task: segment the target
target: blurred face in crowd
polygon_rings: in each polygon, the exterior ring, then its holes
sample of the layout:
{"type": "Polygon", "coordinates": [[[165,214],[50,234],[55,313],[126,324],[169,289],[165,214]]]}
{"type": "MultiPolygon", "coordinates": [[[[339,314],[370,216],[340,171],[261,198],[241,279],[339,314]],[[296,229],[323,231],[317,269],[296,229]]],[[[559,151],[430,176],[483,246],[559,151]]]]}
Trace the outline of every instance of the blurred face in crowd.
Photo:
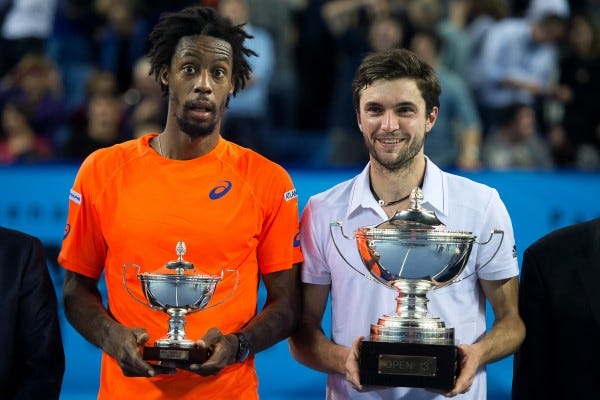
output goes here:
{"type": "Polygon", "coordinates": [[[419,90],[415,81],[411,79],[402,78],[393,80],[377,80],[362,90],[357,117],[358,123],[364,138],[372,162],[377,163],[389,170],[393,171],[401,169],[409,164],[415,156],[422,154],[426,134],[432,127],[437,116],[437,107],[433,107],[431,113],[427,114],[425,101],[419,90]]]}
{"type": "Polygon", "coordinates": [[[372,50],[378,51],[400,47],[403,37],[403,32],[400,24],[392,18],[381,18],[375,20],[372,24],[369,30],[369,40],[372,50]]]}
{"type": "Polygon", "coordinates": [[[169,67],[163,69],[160,82],[169,87],[169,118],[175,118],[180,129],[193,139],[208,136],[219,131],[221,122],[226,106],[228,98],[233,92],[232,72],[233,58],[232,47],[227,41],[209,36],[200,35],[184,37],[179,40],[169,67]]]}
{"type": "Polygon", "coordinates": [[[248,6],[245,0],[220,0],[219,2],[218,9],[220,14],[227,17],[231,19],[234,25],[238,25],[246,23],[249,21],[250,11],[248,6]]]}
{"type": "Polygon", "coordinates": [[[418,33],[413,36],[410,45],[410,49],[416,54],[425,62],[432,66],[437,66],[438,58],[437,51],[434,44],[427,35],[418,33]]]}
{"type": "Polygon", "coordinates": [[[513,121],[513,127],[514,137],[517,141],[521,140],[525,140],[534,135],[536,128],[536,120],[535,111],[530,107],[525,106],[518,109],[516,113],[515,117],[513,121]]]}
{"type": "Polygon", "coordinates": [[[117,140],[120,133],[120,125],[122,114],[121,104],[118,98],[113,96],[102,94],[98,94],[91,98],[88,105],[88,132],[89,136],[101,142],[108,143],[117,140]]]}

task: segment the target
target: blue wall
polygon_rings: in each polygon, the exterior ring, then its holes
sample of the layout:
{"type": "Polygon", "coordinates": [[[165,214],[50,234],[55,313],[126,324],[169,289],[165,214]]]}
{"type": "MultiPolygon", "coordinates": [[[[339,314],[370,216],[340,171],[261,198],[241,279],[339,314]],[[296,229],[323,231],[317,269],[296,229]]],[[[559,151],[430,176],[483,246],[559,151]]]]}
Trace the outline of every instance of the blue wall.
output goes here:
{"type": "MultiPolygon", "coordinates": [[[[600,174],[569,172],[554,173],[548,172],[479,172],[461,174],[497,188],[512,217],[520,260],[524,249],[539,237],[559,227],[600,216],[600,174]]],[[[0,225],[18,229],[39,237],[45,244],[49,253],[50,263],[59,296],[62,272],[54,263],[56,252],[60,245],[68,206],[67,197],[78,166],[71,165],[44,165],[38,166],[0,167],[0,225]]],[[[325,375],[310,370],[296,363],[289,354],[286,341],[258,355],[256,362],[261,384],[261,397],[266,400],[287,399],[324,399],[325,375]]],[[[67,363],[62,399],[93,399],[98,385],[99,361],[100,353],[80,337],[63,318],[62,324],[67,363]]],[[[290,173],[295,182],[301,207],[306,203],[308,197],[356,174],[357,170],[314,170],[292,169],[290,173]]],[[[512,357],[489,366],[489,400],[509,398],[511,377],[512,357]]],[[[261,302],[266,298],[262,286],[260,292],[261,302]]],[[[328,330],[327,320],[324,327],[328,330]]]]}

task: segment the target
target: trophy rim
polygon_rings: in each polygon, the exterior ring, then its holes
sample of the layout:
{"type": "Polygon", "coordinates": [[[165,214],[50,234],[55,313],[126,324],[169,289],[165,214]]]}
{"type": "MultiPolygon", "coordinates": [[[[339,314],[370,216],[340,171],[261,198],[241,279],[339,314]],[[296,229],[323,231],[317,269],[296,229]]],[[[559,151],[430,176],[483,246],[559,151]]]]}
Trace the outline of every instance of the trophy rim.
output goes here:
{"type": "Polygon", "coordinates": [[[179,281],[196,282],[218,282],[221,280],[221,276],[204,274],[170,274],[152,273],[147,272],[143,273],[139,273],[138,278],[143,281],[174,281],[181,282],[179,281]]]}
{"type": "Polygon", "coordinates": [[[472,232],[456,230],[446,230],[418,229],[402,230],[391,228],[375,228],[361,227],[356,230],[355,233],[356,238],[375,239],[412,239],[417,240],[421,239],[430,241],[453,240],[460,240],[468,242],[474,241],[476,237],[472,232]]]}

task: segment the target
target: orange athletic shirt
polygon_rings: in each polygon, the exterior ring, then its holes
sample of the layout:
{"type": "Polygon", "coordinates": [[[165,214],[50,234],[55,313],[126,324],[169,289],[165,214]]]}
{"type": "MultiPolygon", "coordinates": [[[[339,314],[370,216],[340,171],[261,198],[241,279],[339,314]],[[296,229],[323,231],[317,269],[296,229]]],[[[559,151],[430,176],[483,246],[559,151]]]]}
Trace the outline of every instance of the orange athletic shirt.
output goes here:
{"type": "MultiPolygon", "coordinates": [[[[113,317],[127,327],[146,327],[150,335],[149,345],[166,336],[168,328],[168,314],[151,309],[130,296],[123,283],[124,274],[129,289],[137,298],[145,302],[136,272],[171,272],[164,268],[166,262],[177,259],[175,248],[177,241],[184,241],[188,250],[183,259],[194,263],[196,273],[219,275],[225,270],[238,270],[239,282],[231,298],[211,308],[210,306],[226,298],[234,287],[235,273],[225,272],[207,309],[186,316],[185,337],[194,340],[201,338],[210,327],[217,327],[225,334],[239,330],[256,314],[259,275],[292,268],[292,264],[302,261],[298,240],[298,207],[296,193],[289,175],[283,168],[254,152],[220,138],[216,148],[208,154],[193,160],[181,161],[160,157],[148,144],[153,134],[97,151],[84,161],[77,175],[69,197],[69,211],[65,235],[58,261],[64,268],[97,279],[104,271],[108,293],[108,306],[113,317]]],[[[114,359],[104,353],[102,359],[99,399],[207,399],[258,398],[258,384],[252,356],[245,363],[228,366],[219,376],[206,378],[182,370],[173,376],[162,375],[152,378],[126,378],[114,359]]]]}

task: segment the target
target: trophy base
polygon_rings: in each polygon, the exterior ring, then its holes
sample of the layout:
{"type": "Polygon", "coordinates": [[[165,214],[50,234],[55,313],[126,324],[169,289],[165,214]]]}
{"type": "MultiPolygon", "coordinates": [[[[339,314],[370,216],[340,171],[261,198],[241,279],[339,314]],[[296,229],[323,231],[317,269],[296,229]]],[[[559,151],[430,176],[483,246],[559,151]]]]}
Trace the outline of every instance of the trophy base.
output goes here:
{"type": "Polygon", "coordinates": [[[207,354],[207,349],[195,347],[193,348],[185,348],[152,346],[144,346],[143,351],[143,359],[149,361],[172,362],[182,364],[201,364],[205,362],[208,357],[207,354]]]}
{"type": "Polygon", "coordinates": [[[457,349],[455,345],[446,345],[410,343],[363,341],[360,356],[360,381],[362,385],[429,388],[433,389],[450,390],[454,387],[456,376],[458,372],[457,349]]]}

